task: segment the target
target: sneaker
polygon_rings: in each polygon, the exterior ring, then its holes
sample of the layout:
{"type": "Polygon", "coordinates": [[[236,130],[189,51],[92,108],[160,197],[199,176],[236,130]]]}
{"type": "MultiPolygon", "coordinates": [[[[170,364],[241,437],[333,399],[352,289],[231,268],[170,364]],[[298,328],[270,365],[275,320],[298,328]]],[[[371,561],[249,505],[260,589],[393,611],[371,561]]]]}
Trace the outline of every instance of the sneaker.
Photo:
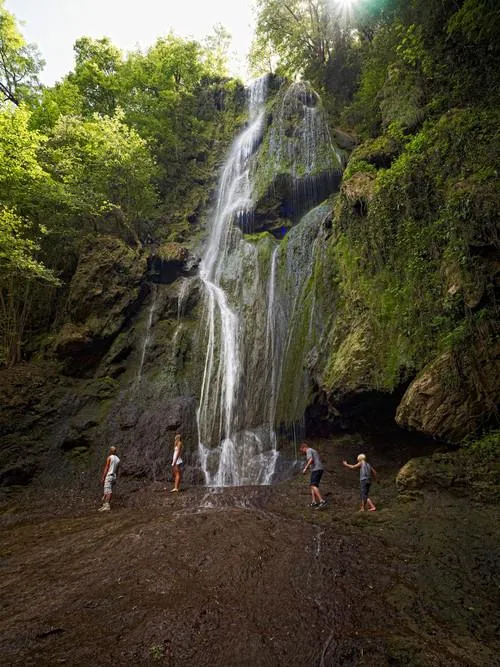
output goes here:
{"type": "Polygon", "coordinates": [[[325,500],[324,500],[317,504],[316,510],[317,509],[323,509],[327,504],[325,500]]]}
{"type": "Polygon", "coordinates": [[[98,510],[99,512],[110,511],[111,508],[109,503],[104,503],[98,510]]]}
{"type": "Polygon", "coordinates": [[[310,508],[311,507],[315,508],[318,507],[319,503],[315,502],[311,502],[310,504],[310,508]]]}

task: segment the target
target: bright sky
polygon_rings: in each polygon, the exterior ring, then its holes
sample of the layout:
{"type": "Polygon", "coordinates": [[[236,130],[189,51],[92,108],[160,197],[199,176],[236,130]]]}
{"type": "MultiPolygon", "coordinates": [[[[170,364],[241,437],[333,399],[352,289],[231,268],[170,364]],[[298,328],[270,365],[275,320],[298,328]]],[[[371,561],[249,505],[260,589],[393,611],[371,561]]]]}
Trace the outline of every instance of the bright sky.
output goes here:
{"type": "Polygon", "coordinates": [[[244,76],[245,60],[253,35],[253,0],[5,0],[5,6],[16,18],[27,41],[36,43],[46,63],[41,79],[44,84],[51,84],[63,77],[73,66],[73,44],[78,37],[87,36],[98,38],[106,36],[124,52],[138,47],[145,48],[153,44],[158,37],[166,35],[171,29],[177,36],[190,37],[200,40],[211,33],[214,25],[221,22],[233,36],[231,51],[236,53],[231,63],[232,73],[244,76]]]}

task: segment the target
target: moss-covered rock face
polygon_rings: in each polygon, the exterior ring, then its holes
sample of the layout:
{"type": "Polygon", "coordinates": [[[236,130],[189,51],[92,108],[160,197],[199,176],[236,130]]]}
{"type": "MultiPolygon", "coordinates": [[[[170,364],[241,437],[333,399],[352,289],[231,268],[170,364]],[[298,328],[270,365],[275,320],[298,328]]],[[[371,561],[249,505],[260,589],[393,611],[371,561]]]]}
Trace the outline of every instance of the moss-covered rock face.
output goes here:
{"type": "Polygon", "coordinates": [[[318,96],[308,82],[289,83],[284,81],[278,93],[268,104],[268,126],[255,159],[253,178],[255,183],[254,193],[255,207],[253,226],[254,230],[269,229],[279,229],[281,219],[296,223],[305,212],[320,202],[337,189],[340,178],[342,153],[333,142],[329,132],[326,116],[318,96]]]}
{"type": "MultiPolygon", "coordinates": [[[[390,127],[383,136],[355,147],[337,193],[342,155],[331,142],[319,99],[307,83],[289,85],[275,79],[270,82],[273,95],[265,108],[262,134],[254,143],[248,177],[255,180],[244,230],[233,219],[218,274],[229,307],[239,314],[241,380],[236,403],[245,407],[245,419],[235,419],[236,428],[255,427],[257,433],[304,420],[304,414],[315,415],[328,425],[350,426],[361,410],[382,406],[404,427],[453,442],[490,425],[498,417],[499,391],[498,307],[500,262],[496,173],[498,158],[493,138],[500,122],[498,114],[477,109],[453,110],[421,127],[413,137],[390,127]],[[327,194],[331,198],[313,206],[327,194]]],[[[96,472],[104,450],[112,443],[123,453],[125,474],[157,478],[164,474],[175,430],[182,430],[188,463],[195,463],[198,438],[196,413],[205,371],[208,328],[204,315],[206,289],[197,274],[198,259],[193,250],[206,232],[201,223],[209,216],[210,183],[215,185],[215,166],[222,156],[222,143],[210,154],[208,142],[193,158],[203,192],[183,192],[194,179],[179,178],[178,206],[161,232],[138,249],[115,237],[98,237],[83,250],[69,288],[65,319],[53,336],[51,352],[56,353],[46,377],[36,364],[22,375],[30,391],[23,391],[12,374],[4,376],[10,390],[2,394],[7,409],[0,411],[1,425],[16,422],[5,433],[0,476],[7,484],[27,482],[41,470],[62,475],[81,466],[96,472]]],[[[226,119],[235,128],[242,120],[239,99],[226,119]]],[[[213,368],[218,368],[220,341],[215,333],[213,368]]],[[[220,408],[207,410],[218,428],[220,408]]]]}
{"type": "Polygon", "coordinates": [[[146,259],[139,249],[129,247],[124,241],[114,237],[101,237],[92,242],[81,254],[76,271],[71,281],[67,306],[67,310],[70,321],[65,323],[55,341],[55,347],[58,357],[65,360],[69,372],[78,373],[96,365],[113,339],[122,328],[137,306],[141,295],[141,286],[146,270],[146,259]]]}
{"type": "Polygon", "coordinates": [[[412,139],[399,136],[392,127],[386,136],[357,146],[346,169],[344,181],[334,209],[333,232],[328,241],[332,268],[318,255],[318,272],[328,275],[336,310],[330,331],[323,339],[313,372],[334,410],[347,394],[376,391],[396,394],[412,382],[398,411],[398,423],[454,442],[489,423],[498,410],[498,302],[500,250],[494,170],[499,161],[496,143],[491,141],[498,125],[498,113],[475,110],[454,110],[427,124],[412,139]]]}
{"type": "Polygon", "coordinates": [[[323,295],[319,294],[318,283],[321,279],[315,272],[316,266],[313,259],[323,246],[324,239],[323,232],[329,220],[331,207],[328,202],[310,210],[287,236],[282,243],[277,254],[277,292],[279,296],[278,308],[282,315],[278,321],[276,335],[280,341],[282,355],[279,392],[277,404],[277,423],[286,425],[302,421],[307,406],[311,400],[311,379],[308,369],[310,358],[316,355],[318,342],[328,325],[328,319],[323,321],[320,315],[323,295]]]}
{"type": "Polygon", "coordinates": [[[165,197],[164,214],[160,220],[153,225],[153,236],[157,242],[177,242],[191,247],[199,241],[200,233],[209,216],[212,195],[216,185],[218,170],[229,145],[238,129],[245,122],[246,102],[246,91],[242,83],[236,80],[223,80],[216,82],[208,82],[202,86],[193,100],[195,117],[201,122],[192,128],[192,134],[185,161],[176,163],[177,170],[171,174],[170,155],[162,156],[167,166],[168,180],[171,184],[165,197]]]}

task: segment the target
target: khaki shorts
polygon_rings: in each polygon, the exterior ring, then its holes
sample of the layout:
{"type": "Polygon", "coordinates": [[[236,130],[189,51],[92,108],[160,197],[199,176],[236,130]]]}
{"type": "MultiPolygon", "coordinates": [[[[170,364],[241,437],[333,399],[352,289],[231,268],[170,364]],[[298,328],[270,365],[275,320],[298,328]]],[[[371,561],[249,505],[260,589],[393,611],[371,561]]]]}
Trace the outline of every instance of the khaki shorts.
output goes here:
{"type": "Polygon", "coordinates": [[[115,485],[116,481],[116,475],[112,474],[113,475],[108,475],[105,477],[104,486],[104,494],[107,494],[112,493],[114,485],[115,485]]]}

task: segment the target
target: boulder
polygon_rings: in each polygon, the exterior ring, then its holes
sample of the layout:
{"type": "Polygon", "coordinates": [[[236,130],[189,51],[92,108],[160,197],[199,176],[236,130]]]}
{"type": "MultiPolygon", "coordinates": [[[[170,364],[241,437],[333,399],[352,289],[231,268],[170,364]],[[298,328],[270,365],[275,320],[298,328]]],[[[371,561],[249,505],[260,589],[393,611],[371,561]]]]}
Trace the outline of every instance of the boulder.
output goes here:
{"type": "Polygon", "coordinates": [[[500,400],[500,387],[497,379],[500,374],[500,342],[488,347],[482,347],[478,344],[472,349],[462,353],[460,359],[448,352],[443,354],[423,369],[407,389],[396,412],[396,421],[402,427],[417,430],[432,436],[452,442],[459,442],[465,437],[473,434],[495,414],[500,400]]]}
{"type": "Polygon", "coordinates": [[[398,491],[403,494],[425,488],[436,489],[445,489],[453,492],[473,494],[476,499],[491,500],[499,497],[500,479],[500,463],[497,457],[483,454],[479,451],[463,448],[455,452],[437,453],[429,457],[421,457],[410,459],[399,471],[396,480],[398,491]]]}

